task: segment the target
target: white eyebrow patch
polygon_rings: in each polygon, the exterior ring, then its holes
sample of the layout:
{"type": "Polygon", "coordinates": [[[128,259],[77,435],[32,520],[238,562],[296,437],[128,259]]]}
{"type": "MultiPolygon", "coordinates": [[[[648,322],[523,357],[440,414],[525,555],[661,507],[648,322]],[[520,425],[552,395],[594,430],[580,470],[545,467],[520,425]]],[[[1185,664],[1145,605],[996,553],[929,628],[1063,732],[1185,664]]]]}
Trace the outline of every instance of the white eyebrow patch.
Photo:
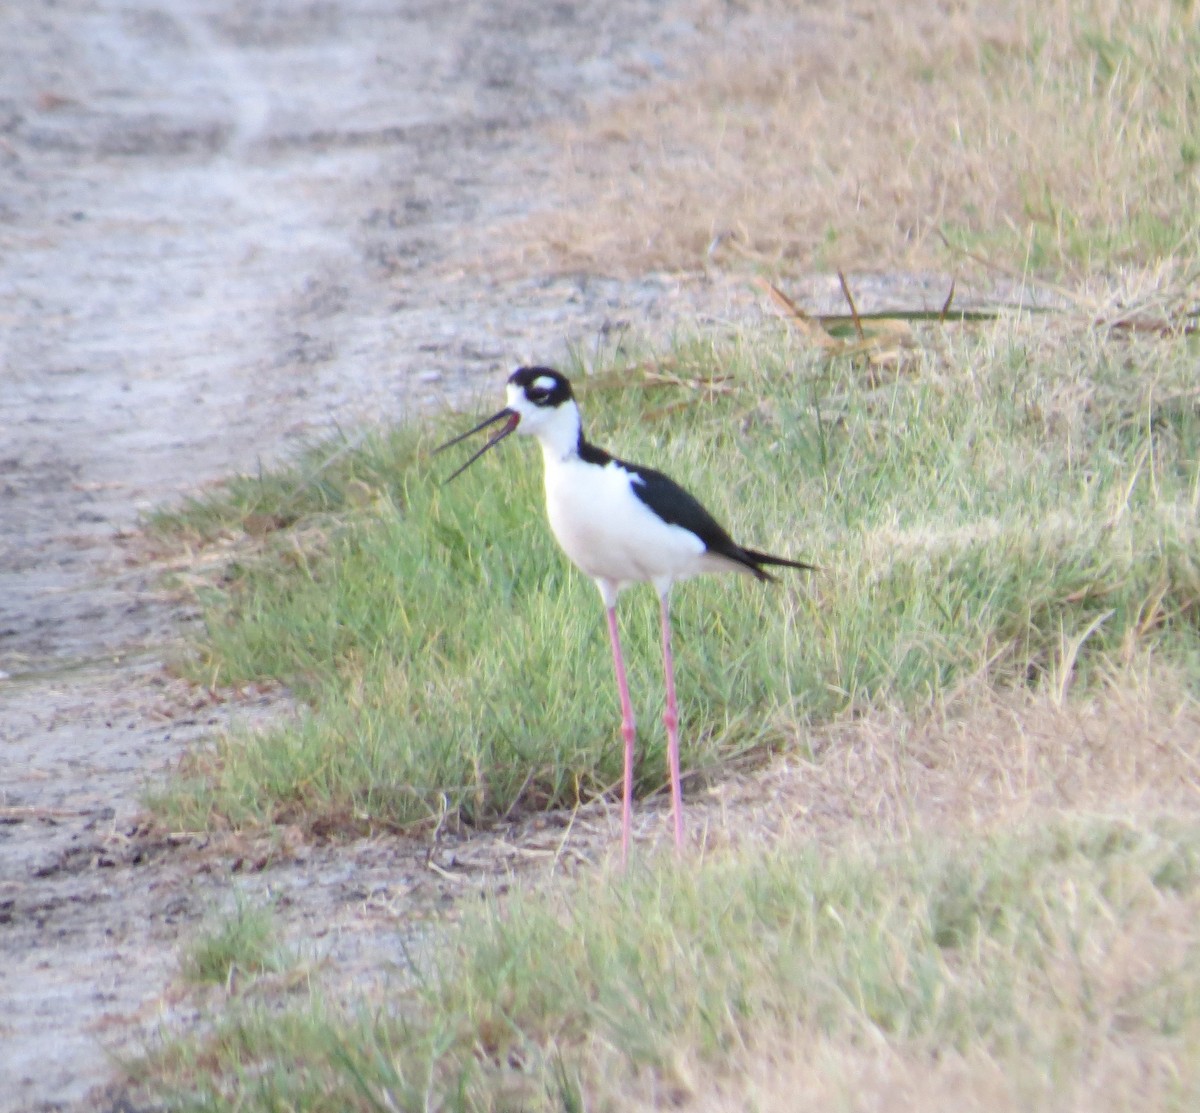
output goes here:
{"type": "Polygon", "coordinates": [[[549,392],[553,391],[557,385],[556,380],[549,376],[542,375],[536,378],[531,385],[536,389],[540,389],[549,392]]]}

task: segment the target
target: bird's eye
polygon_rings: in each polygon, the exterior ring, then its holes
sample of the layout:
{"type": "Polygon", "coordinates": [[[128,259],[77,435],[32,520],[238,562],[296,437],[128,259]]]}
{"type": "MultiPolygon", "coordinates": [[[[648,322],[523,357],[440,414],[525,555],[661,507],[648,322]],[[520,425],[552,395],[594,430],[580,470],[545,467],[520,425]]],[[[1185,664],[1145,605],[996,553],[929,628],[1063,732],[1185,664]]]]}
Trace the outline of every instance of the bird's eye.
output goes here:
{"type": "Polygon", "coordinates": [[[539,404],[547,400],[550,392],[544,388],[538,387],[531,387],[527,392],[528,399],[536,404],[539,404]]]}

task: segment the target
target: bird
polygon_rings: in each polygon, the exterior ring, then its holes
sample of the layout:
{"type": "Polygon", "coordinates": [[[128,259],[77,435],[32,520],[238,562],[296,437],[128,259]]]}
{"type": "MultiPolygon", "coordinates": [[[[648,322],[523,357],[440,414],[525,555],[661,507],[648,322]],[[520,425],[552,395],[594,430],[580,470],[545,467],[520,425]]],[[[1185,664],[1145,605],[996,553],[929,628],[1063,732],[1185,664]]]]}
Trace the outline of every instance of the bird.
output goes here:
{"type": "Polygon", "coordinates": [[[619,593],[628,585],[650,582],[659,596],[665,687],[664,725],[666,729],[675,848],[680,852],[685,847],[678,730],[678,717],[668,595],[676,582],[704,573],[734,571],[765,581],[776,579],[765,568],[774,566],[813,571],[816,566],[740,546],[694,496],[662,472],[617,458],[585,438],[580,411],[569,378],[551,367],[527,366],[516,369],[507,379],[505,407],[466,432],[435,448],[438,453],[502,421],[483,446],[444,481],[449,483],[513,432],[535,436],[543,452],[546,510],[551,530],[564,553],[597,586],[605,609],[621,711],[621,732],[624,743],[621,862],[624,867],[629,854],[636,727],[618,630],[616,606],[619,593]]]}

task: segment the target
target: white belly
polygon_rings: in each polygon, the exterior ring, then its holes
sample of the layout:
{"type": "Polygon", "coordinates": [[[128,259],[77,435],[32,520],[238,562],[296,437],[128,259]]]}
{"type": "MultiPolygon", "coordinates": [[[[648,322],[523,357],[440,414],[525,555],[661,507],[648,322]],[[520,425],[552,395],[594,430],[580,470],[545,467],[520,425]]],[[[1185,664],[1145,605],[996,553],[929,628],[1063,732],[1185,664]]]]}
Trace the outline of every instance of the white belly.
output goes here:
{"type": "Polygon", "coordinates": [[[585,574],[616,589],[632,582],[651,581],[663,591],[673,580],[705,572],[703,541],[687,530],[661,521],[637,496],[629,485],[637,479],[614,462],[600,468],[574,457],[564,461],[546,460],[547,513],[552,532],[567,555],[585,574]]]}

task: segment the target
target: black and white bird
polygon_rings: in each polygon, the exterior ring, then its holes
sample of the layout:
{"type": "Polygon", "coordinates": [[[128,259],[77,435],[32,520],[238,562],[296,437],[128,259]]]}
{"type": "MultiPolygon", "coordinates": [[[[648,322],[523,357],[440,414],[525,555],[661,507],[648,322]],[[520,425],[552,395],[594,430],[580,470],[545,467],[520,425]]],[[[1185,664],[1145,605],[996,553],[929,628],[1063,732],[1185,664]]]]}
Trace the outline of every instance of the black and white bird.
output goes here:
{"type": "Polygon", "coordinates": [[[735,571],[771,581],[763,566],[781,566],[811,571],[814,566],[739,546],[696,498],[661,472],[620,460],[586,440],[569,379],[554,369],[524,366],[508,377],[507,406],[472,429],[438,447],[439,452],[496,423],[505,422],[469,460],[449,477],[448,483],[513,431],[537,436],[543,451],[547,514],[552,531],[564,552],[598,587],[605,606],[622,714],[622,733],[625,744],[622,819],[622,863],[627,859],[630,836],[635,726],[618,631],[615,606],[619,592],[627,585],[649,581],[659,594],[666,692],[664,719],[667,732],[675,844],[683,847],[683,822],[679,762],[678,719],[667,595],[675,582],[701,573],[735,571]]]}

